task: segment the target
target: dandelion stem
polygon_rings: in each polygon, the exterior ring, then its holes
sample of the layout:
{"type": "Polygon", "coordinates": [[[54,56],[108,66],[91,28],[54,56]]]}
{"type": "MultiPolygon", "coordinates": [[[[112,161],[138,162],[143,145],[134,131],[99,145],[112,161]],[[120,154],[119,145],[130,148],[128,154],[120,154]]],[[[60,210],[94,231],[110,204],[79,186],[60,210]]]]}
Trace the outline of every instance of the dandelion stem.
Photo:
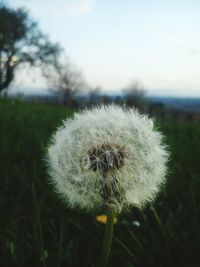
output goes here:
{"type": "Polygon", "coordinates": [[[108,263],[110,251],[111,250],[111,246],[113,234],[114,222],[114,215],[112,211],[108,211],[107,216],[107,222],[105,227],[105,231],[103,243],[101,256],[99,264],[99,267],[106,267],[108,263]]]}

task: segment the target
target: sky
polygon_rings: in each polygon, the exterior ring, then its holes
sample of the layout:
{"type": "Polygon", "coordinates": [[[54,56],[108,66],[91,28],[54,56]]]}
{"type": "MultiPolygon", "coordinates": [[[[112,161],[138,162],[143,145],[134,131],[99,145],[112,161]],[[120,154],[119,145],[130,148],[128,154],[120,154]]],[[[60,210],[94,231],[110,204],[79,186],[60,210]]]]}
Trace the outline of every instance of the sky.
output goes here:
{"type": "MultiPolygon", "coordinates": [[[[49,35],[50,39],[55,42],[59,42],[72,62],[81,70],[88,83],[93,87],[99,86],[111,92],[125,87],[132,81],[137,80],[145,87],[150,95],[169,96],[183,96],[200,97],[200,0],[126,0],[59,0],[54,1],[46,0],[7,0],[6,3],[9,3],[10,7],[26,7],[34,20],[38,21],[41,30],[49,35]]],[[[37,79],[37,75],[34,77],[21,73],[20,77],[16,83],[25,85],[32,87],[39,87],[43,86],[41,79],[37,79]]]]}

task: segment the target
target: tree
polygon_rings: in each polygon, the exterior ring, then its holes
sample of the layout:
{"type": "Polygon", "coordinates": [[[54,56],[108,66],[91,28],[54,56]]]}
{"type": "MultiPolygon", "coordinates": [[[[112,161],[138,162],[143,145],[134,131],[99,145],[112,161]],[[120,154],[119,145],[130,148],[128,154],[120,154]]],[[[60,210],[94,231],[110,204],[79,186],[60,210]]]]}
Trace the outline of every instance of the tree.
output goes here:
{"type": "Polygon", "coordinates": [[[96,88],[91,88],[88,95],[89,105],[94,106],[98,104],[99,104],[102,94],[102,88],[99,86],[94,87],[96,88]]]}
{"type": "Polygon", "coordinates": [[[63,62],[59,61],[54,65],[44,69],[43,73],[48,80],[48,82],[52,92],[53,92],[58,96],[60,104],[66,105],[69,107],[77,107],[78,103],[76,97],[79,92],[87,86],[84,78],[81,72],[72,64],[70,62],[67,58],[63,62]]]}
{"type": "Polygon", "coordinates": [[[48,37],[39,30],[37,23],[32,20],[26,10],[20,8],[15,10],[8,7],[0,3],[0,93],[3,91],[7,91],[8,87],[13,80],[16,69],[22,64],[28,63],[32,66],[42,66],[55,63],[57,57],[60,53],[61,49],[58,44],[53,44],[49,41],[48,37]]]}
{"type": "Polygon", "coordinates": [[[123,90],[125,101],[127,105],[133,107],[133,106],[139,108],[143,108],[146,104],[147,100],[146,99],[146,91],[141,84],[137,81],[133,81],[124,89],[123,90]]]}

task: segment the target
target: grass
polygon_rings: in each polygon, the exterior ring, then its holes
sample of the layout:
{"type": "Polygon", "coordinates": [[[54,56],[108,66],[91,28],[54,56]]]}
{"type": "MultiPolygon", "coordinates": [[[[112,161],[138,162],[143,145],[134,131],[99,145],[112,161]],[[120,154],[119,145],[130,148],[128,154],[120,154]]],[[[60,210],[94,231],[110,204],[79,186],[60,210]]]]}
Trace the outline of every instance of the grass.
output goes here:
{"type": "MultiPolygon", "coordinates": [[[[49,184],[43,159],[48,141],[52,133],[64,118],[71,116],[73,112],[64,108],[26,103],[10,100],[0,100],[0,177],[1,181],[0,194],[0,266],[4,267],[21,266],[38,266],[59,267],[63,266],[82,267],[86,266],[91,267],[97,264],[102,242],[104,227],[95,221],[94,216],[66,208],[57,197],[49,184]]],[[[167,185],[155,203],[149,206],[142,212],[134,209],[128,214],[123,214],[115,228],[114,238],[110,266],[139,267],[196,267],[200,266],[199,250],[200,246],[200,171],[200,124],[185,122],[176,123],[170,122],[161,122],[160,127],[167,137],[165,141],[169,144],[172,155],[169,165],[169,175],[167,185]]]]}

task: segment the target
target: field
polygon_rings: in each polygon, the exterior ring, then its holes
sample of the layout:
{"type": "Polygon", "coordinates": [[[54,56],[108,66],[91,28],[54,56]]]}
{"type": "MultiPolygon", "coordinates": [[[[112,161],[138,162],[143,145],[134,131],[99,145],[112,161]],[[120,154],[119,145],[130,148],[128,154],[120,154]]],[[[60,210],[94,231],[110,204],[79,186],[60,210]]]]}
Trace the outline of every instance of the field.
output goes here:
{"type": "MultiPolygon", "coordinates": [[[[12,100],[0,100],[0,177],[1,181],[0,192],[0,267],[20,266],[77,267],[96,266],[103,236],[104,226],[95,221],[95,215],[89,215],[79,211],[68,209],[59,199],[48,182],[44,160],[45,150],[51,135],[64,118],[71,116],[73,112],[64,108],[37,104],[30,104],[12,100]]],[[[200,123],[182,122],[176,123],[167,121],[159,123],[159,127],[166,136],[166,141],[170,148],[171,155],[167,185],[158,198],[156,202],[141,211],[134,208],[130,214],[122,214],[115,229],[110,266],[121,267],[200,267],[200,123]]]]}

